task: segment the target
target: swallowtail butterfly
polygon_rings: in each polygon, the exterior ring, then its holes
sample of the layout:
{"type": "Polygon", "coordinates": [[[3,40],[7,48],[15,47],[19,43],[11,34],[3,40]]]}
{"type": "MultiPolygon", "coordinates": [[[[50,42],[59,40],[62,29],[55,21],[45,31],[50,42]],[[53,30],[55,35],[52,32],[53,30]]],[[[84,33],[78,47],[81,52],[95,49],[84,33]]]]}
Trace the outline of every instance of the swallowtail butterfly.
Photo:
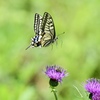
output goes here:
{"type": "Polygon", "coordinates": [[[56,41],[56,39],[58,39],[56,36],[55,28],[54,23],[52,17],[49,13],[45,12],[43,16],[43,17],[37,13],[35,14],[34,21],[34,29],[35,35],[33,39],[32,37],[32,40],[31,45],[26,48],[27,49],[31,47],[45,47],[52,43],[56,41]]]}

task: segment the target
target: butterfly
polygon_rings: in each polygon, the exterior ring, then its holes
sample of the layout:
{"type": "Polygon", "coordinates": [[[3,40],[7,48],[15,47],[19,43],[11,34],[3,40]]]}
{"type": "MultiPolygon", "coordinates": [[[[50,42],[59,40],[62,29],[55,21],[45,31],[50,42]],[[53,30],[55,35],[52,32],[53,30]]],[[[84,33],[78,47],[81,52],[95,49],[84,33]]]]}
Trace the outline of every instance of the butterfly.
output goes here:
{"type": "Polygon", "coordinates": [[[36,13],[34,19],[34,29],[35,35],[32,39],[32,41],[30,45],[30,46],[27,47],[26,50],[31,47],[45,47],[51,44],[52,43],[53,43],[59,38],[57,37],[56,36],[55,28],[52,16],[47,12],[45,12],[43,16],[43,18],[40,14],[36,13]]]}

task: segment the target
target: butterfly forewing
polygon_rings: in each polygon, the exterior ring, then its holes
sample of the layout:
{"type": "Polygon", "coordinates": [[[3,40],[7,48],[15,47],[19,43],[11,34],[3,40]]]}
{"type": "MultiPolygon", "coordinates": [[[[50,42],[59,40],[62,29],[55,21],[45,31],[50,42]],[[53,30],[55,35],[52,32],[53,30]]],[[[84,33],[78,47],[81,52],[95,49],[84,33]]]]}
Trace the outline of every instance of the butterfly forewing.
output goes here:
{"type": "Polygon", "coordinates": [[[52,36],[52,39],[55,38],[55,28],[53,20],[50,14],[46,12],[45,12],[43,16],[42,26],[42,30],[45,31],[43,32],[52,36]]]}
{"type": "Polygon", "coordinates": [[[53,20],[50,14],[46,12],[45,12],[43,16],[42,22],[42,26],[41,24],[43,32],[42,36],[43,34],[42,43],[41,42],[42,46],[47,46],[51,43],[54,42],[55,38],[55,28],[53,20]]]}
{"type": "Polygon", "coordinates": [[[34,32],[37,34],[41,34],[42,32],[41,23],[42,25],[42,16],[36,13],[34,19],[34,32]]]}

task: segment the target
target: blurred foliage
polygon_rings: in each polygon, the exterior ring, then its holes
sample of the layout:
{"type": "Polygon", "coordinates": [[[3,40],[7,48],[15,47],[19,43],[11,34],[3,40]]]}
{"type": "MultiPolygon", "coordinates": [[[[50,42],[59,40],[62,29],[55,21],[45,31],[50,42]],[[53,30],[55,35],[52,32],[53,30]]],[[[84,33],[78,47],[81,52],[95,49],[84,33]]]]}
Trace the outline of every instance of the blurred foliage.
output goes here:
{"type": "Polygon", "coordinates": [[[88,95],[83,88],[83,84],[88,78],[93,77],[100,78],[100,0],[49,0],[0,0],[0,100],[54,100],[54,97],[50,90],[48,82],[49,80],[43,73],[43,71],[47,65],[57,65],[62,67],[66,69],[69,73],[69,77],[64,79],[62,84],[57,87],[57,91],[59,100],[88,100],[88,95]],[[28,49],[26,52],[25,48],[30,44],[31,40],[30,38],[34,36],[33,21],[35,12],[42,15],[45,11],[49,12],[53,17],[56,29],[56,33],[58,36],[57,44],[55,43],[49,47],[28,49]],[[66,34],[58,35],[64,32],[66,34]],[[80,96],[81,93],[83,97],[80,96]],[[78,92],[77,89],[81,92],[78,92]]]}

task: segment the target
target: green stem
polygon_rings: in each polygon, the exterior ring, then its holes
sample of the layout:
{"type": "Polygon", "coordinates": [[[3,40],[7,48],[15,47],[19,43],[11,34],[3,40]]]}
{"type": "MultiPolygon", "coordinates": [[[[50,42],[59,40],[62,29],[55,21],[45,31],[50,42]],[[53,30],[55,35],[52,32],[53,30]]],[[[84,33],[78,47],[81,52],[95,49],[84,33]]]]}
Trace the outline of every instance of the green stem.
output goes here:
{"type": "Polygon", "coordinates": [[[58,100],[55,88],[52,88],[52,92],[54,93],[55,99],[56,100],[58,100]]]}

